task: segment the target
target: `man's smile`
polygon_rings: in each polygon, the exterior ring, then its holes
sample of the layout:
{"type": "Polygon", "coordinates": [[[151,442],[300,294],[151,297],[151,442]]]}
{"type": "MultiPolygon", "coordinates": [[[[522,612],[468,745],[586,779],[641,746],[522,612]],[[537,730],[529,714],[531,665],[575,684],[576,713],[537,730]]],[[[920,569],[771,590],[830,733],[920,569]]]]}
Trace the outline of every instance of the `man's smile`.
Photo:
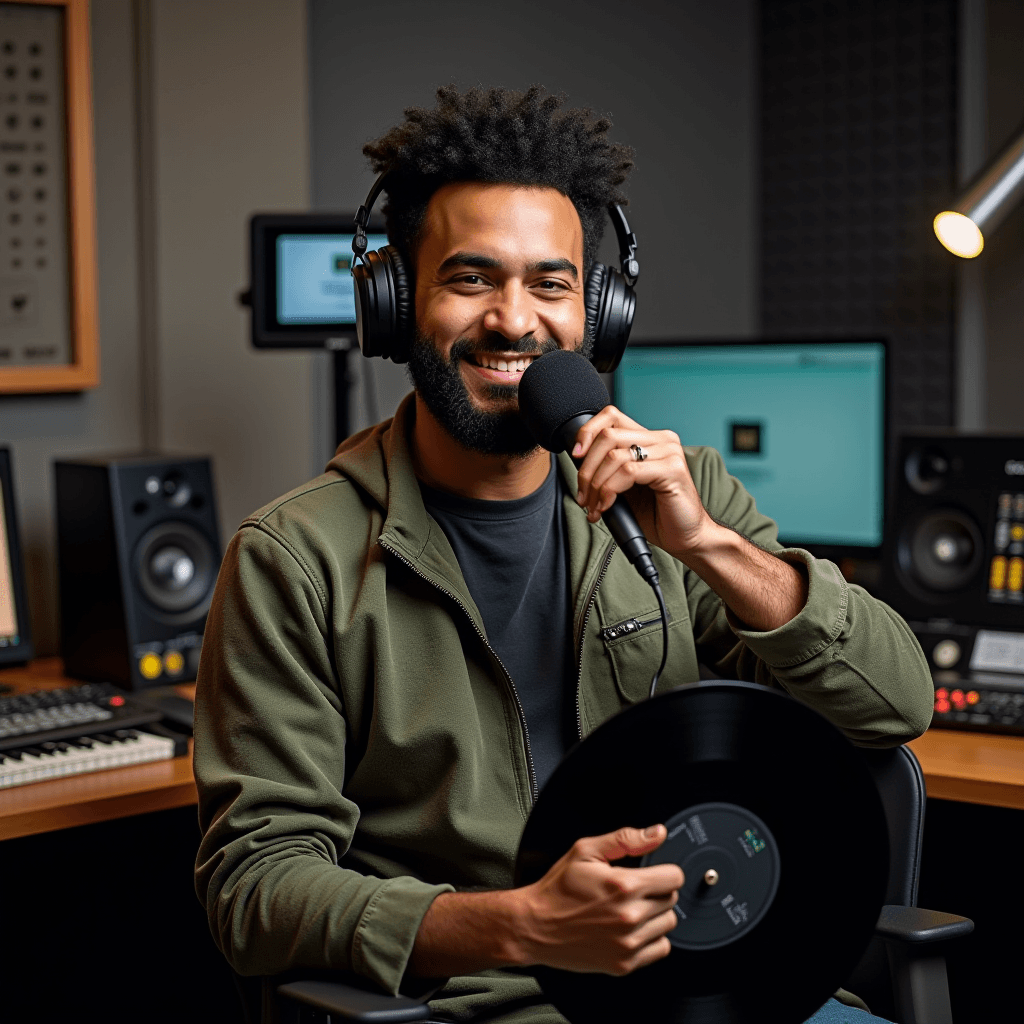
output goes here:
{"type": "Polygon", "coordinates": [[[518,384],[524,371],[538,355],[524,355],[516,353],[468,353],[462,361],[484,380],[494,384],[518,384]]]}

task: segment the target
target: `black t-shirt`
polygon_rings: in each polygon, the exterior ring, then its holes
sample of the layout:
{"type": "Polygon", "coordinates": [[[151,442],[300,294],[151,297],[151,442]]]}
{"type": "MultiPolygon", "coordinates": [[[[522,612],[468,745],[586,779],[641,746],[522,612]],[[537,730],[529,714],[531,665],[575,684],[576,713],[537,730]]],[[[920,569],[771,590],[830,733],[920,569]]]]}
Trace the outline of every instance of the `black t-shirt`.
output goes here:
{"type": "Polygon", "coordinates": [[[524,498],[506,501],[469,499],[420,485],[426,508],[448,538],[473,598],[483,618],[488,641],[511,676],[524,711],[538,784],[542,787],[576,736],[574,671],[575,663],[570,625],[568,557],[562,501],[564,486],[554,461],[543,486],[524,498]]]}

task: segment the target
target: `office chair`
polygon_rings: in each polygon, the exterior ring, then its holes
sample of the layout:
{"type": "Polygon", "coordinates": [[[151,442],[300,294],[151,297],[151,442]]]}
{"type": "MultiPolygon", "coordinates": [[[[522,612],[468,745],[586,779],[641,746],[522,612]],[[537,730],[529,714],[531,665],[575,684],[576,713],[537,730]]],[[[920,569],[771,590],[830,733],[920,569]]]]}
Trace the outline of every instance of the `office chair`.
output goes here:
{"type": "MultiPolygon", "coordinates": [[[[864,998],[874,1013],[900,1024],[952,1024],[945,957],[947,943],[971,933],[974,923],[964,917],[916,908],[926,797],[924,779],[916,758],[908,746],[893,749],[862,751],[879,787],[889,830],[891,855],[889,887],[873,940],[844,987],[864,998]]],[[[400,1024],[431,1021],[427,1003],[406,997],[394,997],[361,987],[360,980],[343,975],[302,971],[270,978],[235,978],[248,1024],[307,1024],[328,1013],[333,1021],[351,1021],[363,1024],[400,1024]]]]}

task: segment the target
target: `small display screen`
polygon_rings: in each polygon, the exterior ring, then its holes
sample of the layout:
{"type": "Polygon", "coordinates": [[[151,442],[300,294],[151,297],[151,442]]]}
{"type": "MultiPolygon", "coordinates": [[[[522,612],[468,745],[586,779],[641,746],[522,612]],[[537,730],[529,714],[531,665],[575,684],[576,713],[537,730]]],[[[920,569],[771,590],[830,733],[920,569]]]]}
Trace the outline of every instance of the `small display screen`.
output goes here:
{"type": "Polygon", "coordinates": [[[1024,673],[1024,634],[993,631],[983,629],[978,631],[970,662],[971,671],[990,671],[1024,673]]]}
{"type": "Polygon", "coordinates": [[[19,645],[20,641],[9,539],[7,535],[3,488],[0,488],[0,648],[19,645]]]}
{"type": "MultiPolygon", "coordinates": [[[[355,323],[355,304],[351,270],[353,261],[352,234],[281,234],[276,238],[277,298],[276,320],[280,326],[305,325],[351,325],[355,323]]],[[[368,238],[368,252],[389,244],[384,234],[370,234],[368,238]]]]}
{"type": "Polygon", "coordinates": [[[885,424],[885,347],[883,342],[821,343],[691,344],[629,347],[615,376],[616,406],[649,429],[673,429],[686,445],[711,446],[720,452],[727,468],[755,498],[758,510],[774,519],[784,542],[874,548],[882,544],[885,424]]]}

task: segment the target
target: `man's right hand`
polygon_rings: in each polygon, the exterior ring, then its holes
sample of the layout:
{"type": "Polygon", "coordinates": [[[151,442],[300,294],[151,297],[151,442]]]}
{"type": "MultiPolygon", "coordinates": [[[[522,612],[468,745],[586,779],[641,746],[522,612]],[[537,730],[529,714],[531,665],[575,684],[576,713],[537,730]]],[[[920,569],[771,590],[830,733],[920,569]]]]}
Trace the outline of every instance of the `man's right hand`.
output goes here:
{"type": "Polygon", "coordinates": [[[612,863],[627,856],[640,857],[658,848],[666,840],[666,827],[659,825],[644,830],[625,828],[600,836],[580,839],[538,882],[517,891],[524,903],[522,951],[524,965],[540,964],[572,971],[624,975],[666,956],[671,948],[667,935],[678,923],[673,909],[684,881],[683,871],[673,863],[632,869],[612,863]]]}
{"type": "Polygon", "coordinates": [[[579,972],[624,975],[666,956],[671,948],[667,935],[678,922],[673,909],[685,876],[677,865],[667,864],[638,868],[623,867],[613,863],[625,857],[640,857],[657,849],[667,837],[665,826],[655,825],[644,830],[625,828],[602,836],[582,838],[536,882],[523,888],[482,893],[445,893],[435,899],[422,921],[408,967],[413,976],[440,977],[473,973],[491,967],[544,965],[579,972]]]}

